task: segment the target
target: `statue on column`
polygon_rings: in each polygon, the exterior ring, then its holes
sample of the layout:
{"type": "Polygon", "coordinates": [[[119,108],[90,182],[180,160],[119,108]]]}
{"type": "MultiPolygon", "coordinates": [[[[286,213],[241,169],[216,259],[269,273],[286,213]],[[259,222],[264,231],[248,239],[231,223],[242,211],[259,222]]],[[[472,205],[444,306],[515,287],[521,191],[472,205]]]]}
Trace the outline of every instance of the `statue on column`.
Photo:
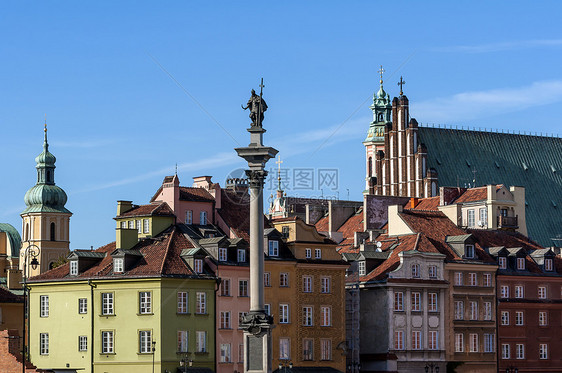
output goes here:
{"type": "Polygon", "coordinates": [[[266,103],[262,96],[262,92],[261,91],[259,97],[256,93],[254,89],[252,89],[250,98],[247,103],[247,107],[241,106],[245,110],[249,108],[250,112],[249,116],[252,121],[251,126],[254,127],[262,127],[262,122],[264,118],[264,113],[268,108],[266,103]]]}

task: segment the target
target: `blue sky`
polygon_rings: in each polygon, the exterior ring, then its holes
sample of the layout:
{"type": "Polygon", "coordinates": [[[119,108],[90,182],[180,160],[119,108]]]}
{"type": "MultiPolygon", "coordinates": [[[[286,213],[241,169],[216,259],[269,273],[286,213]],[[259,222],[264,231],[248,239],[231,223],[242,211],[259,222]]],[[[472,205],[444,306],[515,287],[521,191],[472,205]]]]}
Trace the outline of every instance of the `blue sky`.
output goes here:
{"type": "Polygon", "coordinates": [[[191,185],[192,177],[208,173],[223,185],[226,174],[245,165],[232,148],[248,144],[248,113],[240,109],[263,75],[266,84],[264,95],[269,107],[264,123],[266,144],[278,148],[286,168],[334,168],[340,170],[338,191],[298,191],[298,195],[337,195],[359,200],[364,186],[364,139],[371,116],[369,106],[373,92],[378,91],[378,65],[385,66],[385,88],[393,97],[399,93],[396,83],[402,74],[406,83],[404,90],[411,102],[411,114],[418,122],[561,134],[562,98],[562,32],[558,19],[562,4],[545,1],[531,7],[528,2],[444,2],[387,1],[257,2],[252,3],[185,1],[153,2],[131,1],[62,2],[1,1],[0,5],[0,152],[3,162],[0,202],[0,220],[21,228],[20,212],[24,210],[23,195],[35,182],[34,157],[41,152],[43,117],[46,112],[51,150],[57,157],[56,181],[69,195],[67,206],[74,214],[71,220],[71,248],[95,247],[114,240],[114,216],[119,198],[146,204],[165,176],[174,172],[176,162],[182,185],[191,185]]]}

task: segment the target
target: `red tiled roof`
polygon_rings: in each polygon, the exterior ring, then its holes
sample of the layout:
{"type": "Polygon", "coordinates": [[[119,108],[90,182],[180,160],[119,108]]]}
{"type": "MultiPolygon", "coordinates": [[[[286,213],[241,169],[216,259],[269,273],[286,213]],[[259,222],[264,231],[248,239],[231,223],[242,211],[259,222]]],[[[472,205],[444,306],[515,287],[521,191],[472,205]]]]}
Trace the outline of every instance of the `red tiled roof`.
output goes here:
{"type": "Polygon", "coordinates": [[[364,219],[363,209],[359,209],[358,212],[346,220],[338,230],[338,232],[341,232],[343,236],[343,240],[338,245],[337,250],[343,253],[349,252],[353,252],[354,240],[355,236],[355,232],[364,232],[363,217],[364,219]]]}
{"type": "Polygon", "coordinates": [[[329,217],[330,216],[326,215],[317,221],[315,225],[318,232],[327,232],[329,228],[329,217]]]}
{"type": "Polygon", "coordinates": [[[435,196],[437,197],[422,198],[418,200],[418,204],[413,208],[416,210],[437,211],[438,211],[438,207],[440,202],[440,196],[435,196]]]}
{"type": "Polygon", "coordinates": [[[472,188],[468,189],[455,200],[454,203],[459,203],[472,202],[486,200],[487,198],[487,187],[480,187],[476,188],[472,188]]]}
{"type": "Polygon", "coordinates": [[[118,218],[126,217],[141,216],[175,216],[172,210],[166,202],[160,203],[153,203],[145,205],[135,206],[133,208],[118,216],[118,218]]]}
{"type": "Polygon", "coordinates": [[[23,303],[23,296],[17,295],[2,287],[0,287],[0,303],[23,303]]]}
{"type": "Polygon", "coordinates": [[[215,201],[213,197],[206,189],[199,187],[184,187],[180,186],[180,200],[184,201],[203,202],[213,202],[215,201]]]}
{"type": "Polygon", "coordinates": [[[82,272],[77,276],[69,277],[69,263],[67,263],[30,279],[30,282],[82,278],[118,278],[164,276],[191,276],[195,274],[189,266],[181,259],[180,254],[183,249],[194,248],[193,244],[182,234],[178,231],[175,225],[172,229],[154,238],[142,240],[133,248],[141,252],[142,256],[132,267],[127,269],[123,274],[113,274],[113,259],[110,254],[115,250],[115,242],[108,244],[97,249],[96,252],[106,253],[106,256],[100,261],[91,267],[82,272]]]}

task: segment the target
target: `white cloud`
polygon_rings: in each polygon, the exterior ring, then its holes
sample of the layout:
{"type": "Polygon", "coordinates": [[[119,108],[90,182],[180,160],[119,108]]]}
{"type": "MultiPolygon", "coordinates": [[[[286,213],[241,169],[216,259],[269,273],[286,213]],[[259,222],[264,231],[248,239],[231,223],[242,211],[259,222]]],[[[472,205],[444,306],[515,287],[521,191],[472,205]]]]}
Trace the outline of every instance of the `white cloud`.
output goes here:
{"type": "Polygon", "coordinates": [[[443,123],[464,121],[487,116],[522,110],[530,107],[549,104],[562,101],[562,80],[547,81],[535,82],[528,86],[515,88],[495,89],[484,91],[465,92],[456,94],[450,97],[437,98],[425,101],[412,103],[410,112],[420,123],[443,123]]]}
{"type": "Polygon", "coordinates": [[[518,41],[506,42],[492,43],[477,45],[463,45],[433,48],[430,50],[437,52],[452,52],[475,53],[483,53],[504,51],[525,49],[543,47],[553,47],[562,46],[562,39],[543,39],[541,40],[534,40],[518,41]]]}

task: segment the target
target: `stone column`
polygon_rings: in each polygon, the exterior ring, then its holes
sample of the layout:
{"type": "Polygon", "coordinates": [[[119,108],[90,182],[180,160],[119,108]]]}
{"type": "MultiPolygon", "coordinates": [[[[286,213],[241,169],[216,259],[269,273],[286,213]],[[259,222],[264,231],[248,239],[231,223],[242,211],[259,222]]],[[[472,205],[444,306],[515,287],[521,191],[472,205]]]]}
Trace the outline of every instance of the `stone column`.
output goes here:
{"type": "Polygon", "coordinates": [[[250,198],[250,312],[243,320],[241,325],[244,330],[244,372],[251,373],[270,373],[272,369],[271,329],[273,328],[273,320],[271,316],[266,314],[264,308],[264,287],[263,283],[264,269],[264,226],[263,203],[263,186],[267,171],[264,170],[266,162],[277,154],[277,149],[263,146],[262,141],[265,130],[260,126],[253,125],[249,130],[251,137],[251,142],[248,147],[235,149],[240,157],[244,158],[248,162],[249,170],[245,170],[249,180],[250,198]]]}

